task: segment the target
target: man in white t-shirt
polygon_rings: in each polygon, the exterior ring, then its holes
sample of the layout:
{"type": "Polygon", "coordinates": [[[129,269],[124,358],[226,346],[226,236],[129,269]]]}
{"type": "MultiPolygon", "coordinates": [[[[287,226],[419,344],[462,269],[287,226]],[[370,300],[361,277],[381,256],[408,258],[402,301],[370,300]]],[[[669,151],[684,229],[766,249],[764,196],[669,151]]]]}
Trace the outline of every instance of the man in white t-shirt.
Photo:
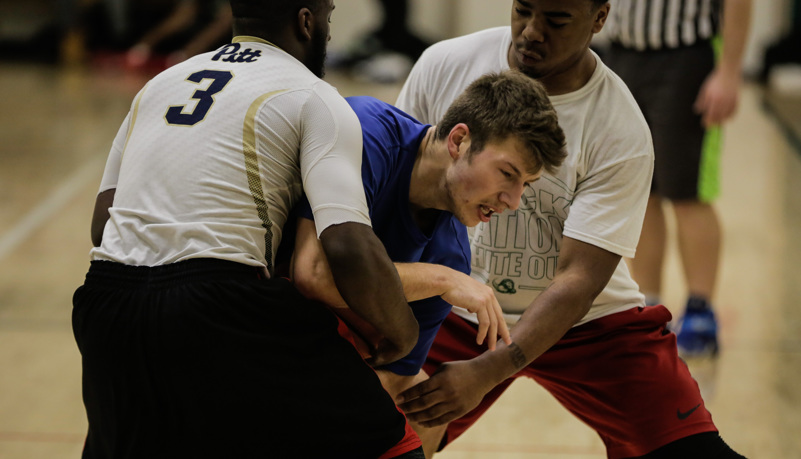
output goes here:
{"type": "Polygon", "coordinates": [[[92,263],[84,284],[74,294],[73,327],[83,364],[83,393],[89,426],[83,457],[360,457],[421,457],[420,442],[368,364],[340,333],[341,324],[325,306],[305,299],[289,281],[275,274],[275,255],[289,211],[305,190],[317,224],[317,231],[337,285],[347,304],[383,335],[371,362],[377,366],[405,356],[416,344],[418,328],[391,260],[372,230],[361,180],[362,138],[358,117],[334,88],[321,80],[333,6],[332,0],[230,0],[235,20],[233,42],[211,52],[198,55],[157,75],[139,92],[112,146],[97,201],[92,226],[92,263]]]}
{"type": "Polygon", "coordinates": [[[498,27],[435,44],[420,57],[403,88],[396,105],[425,123],[437,119],[463,87],[484,73],[515,67],[545,85],[566,137],[568,157],[556,174],[545,174],[525,191],[518,210],[497,215],[477,227],[471,239],[472,276],[492,286],[511,327],[513,343],[490,352],[473,341],[475,318],[464,311],[452,313],[443,324],[430,351],[425,369],[432,377],[401,394],[398,400],[409,419],[432,429],[419,431],[428,456],[460,435],[481,416],[517,376],[531,377],[547,389],[560,403],[598,432],[611,458],[643,456],[662,457],[738,457],[719,436],[697,386],[677,354],[675,336],[664,327],[672,316],[663,306],[647,308],[621,257],[633,257],[644,215],[653,166],[653,148],[647,124],[627,88],[589,48],[590,38],[601,30],[611,7],[608,2],[593,0],[516,0],[513,5],[511,27],[498,27]]]}

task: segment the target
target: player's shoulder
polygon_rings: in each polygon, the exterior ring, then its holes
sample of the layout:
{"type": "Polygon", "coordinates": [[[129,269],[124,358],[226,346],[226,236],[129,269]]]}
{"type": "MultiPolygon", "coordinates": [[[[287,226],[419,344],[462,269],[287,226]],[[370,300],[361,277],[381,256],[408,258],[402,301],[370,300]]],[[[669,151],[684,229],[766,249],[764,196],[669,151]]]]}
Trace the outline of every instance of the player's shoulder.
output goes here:
{"type": "Polygon", "coordinates": [[[638,103],[627,86],[620,77],[616,74],[599,59],[600,65],[603,65],[603,69],[605,73],[604,84],[603,98],[600,102],[610,107],[616,114],[620,118],[628,119],[628,122],[635,122],[645,131],[650,131],[638,103]]]}
{"type": "Polygon", "coordinates": [[[362,120],[363,125],[372,119],[376,121],[390,117],[395,123],[410,122],[417,124],[422,124],[402,110],[389,103],[371,96],[348,96],[345,99],[352,109],[362,120]]]}
{"type": "Polygon", "coordinates": [[[344,98],[350,106],[355,110],[374,110],[385,109],[391,105],[372,96],[358,95],[360,96],[349,96],[344,98]]]}
{"type": "Polygon", "coordinates": [[[618,121],[622,118],[630,119],[634,118],[644,123],[644,119],[637,103],[626,84],[607,66],[598,55],[593,52],[593,56],[596,58],[597,66],[589,82],[581,89],[575,93],[562,96],[553,96],[551,99],[558,111],[561,104],[566,103],[578,102],[592,109],[590,114],[592,119],[596,121],[604,120],[608,123],[618,121]],[[598,110],[614,116],[607,117],[596,117],[598,110]]]}
{"type": "MultiPolygon", "coordinates": [[[[595,150],[601,151],[607,150],[610,154],[614,152],[616,157],[620,152],[627,151],[636,156],[652,152],[650,130],[639,106],[628,88],[622,80],[598,58],[598,68],[593,78],[594,87],[589,100],[585,101],[580,117],[584,120],[573,120],[582,124],[584,135],[590,137],[596,145],[595,150]]],[[[564,122],[569,123],[572,117],[557,107],[561,125],[565,114],[564,122]]],[[[569,132],[569,126],[564,131],[569,132]]]]}

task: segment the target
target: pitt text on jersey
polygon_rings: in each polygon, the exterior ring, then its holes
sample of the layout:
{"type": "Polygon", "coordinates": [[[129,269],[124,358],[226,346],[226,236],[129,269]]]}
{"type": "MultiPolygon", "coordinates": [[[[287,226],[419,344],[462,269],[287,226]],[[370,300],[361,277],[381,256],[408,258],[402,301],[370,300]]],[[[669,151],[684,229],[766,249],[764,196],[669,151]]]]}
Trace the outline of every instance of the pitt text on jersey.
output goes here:
{"type": "Polygon", "coordinates": [[[222,62],[239,63],[246,63],[255,62],[261,55],[261,50],[252,50],[250,47],[240,51],[241,47],[241,43],[232,43],[221,48],[219,52],[212,57],[211,61],[216,61],[221,60],[222,62]]]}
{"type": "Polygon", "coordinates": [[[514,293],[518,290],[542,290],[540,281],[549,281],[553,279],[560,250],[563,229],[571,201],[562,196],[557,196],[543,189],[529,189],[523,196],[519,209],[515,212],[509,212],[493,215],[489,222],[480,224],[475,231],[472,258],[472,268],[475,273],[486,279],[504,279],[506,283],[493,283],[499,293],[514,293]]]}

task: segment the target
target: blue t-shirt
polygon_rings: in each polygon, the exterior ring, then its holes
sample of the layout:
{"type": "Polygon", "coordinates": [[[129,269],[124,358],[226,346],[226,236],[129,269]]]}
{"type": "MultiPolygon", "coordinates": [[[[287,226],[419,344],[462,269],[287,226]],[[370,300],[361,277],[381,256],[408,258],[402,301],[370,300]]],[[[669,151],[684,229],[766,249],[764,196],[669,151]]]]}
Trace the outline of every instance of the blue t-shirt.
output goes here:
{"type": "MultiPolygon", "coordinates": [[[[469,243],[466,228],[452,213],[445,211],[436,211],[436,221],[429,233],[425,233],[414,220],[409,201],[409,190],[411,175],[419,147],[429,127],[389,104],[371,97],[350,97],[346,99],[360,120],[363,134],[363,151],[362,178],[374,232],[382,242],[392,260],[396,262],[423,262],[444,265],[466,274],[470,273],[470,260],[469,243]]],[[[418,343],[409,355],[383,368],[398,374],[413,375],[418,374],[439,328],[452,306],[438,296],[409,303],[420,326],[418,343]]],[[[312,219],[312,214],[307,202],[302,202],[299,215],[312,219]]]]}

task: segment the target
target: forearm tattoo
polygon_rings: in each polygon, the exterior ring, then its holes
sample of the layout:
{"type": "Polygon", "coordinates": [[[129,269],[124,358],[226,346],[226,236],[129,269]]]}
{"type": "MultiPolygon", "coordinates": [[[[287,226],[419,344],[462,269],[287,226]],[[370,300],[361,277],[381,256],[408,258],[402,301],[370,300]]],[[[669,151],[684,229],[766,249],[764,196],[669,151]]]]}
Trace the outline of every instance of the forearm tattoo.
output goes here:
{"type": "Polygon", "coordinates": [[[525,355],[523,351],[519,347],[516,343],[513,343],[507,347],[510,353],[510,357],[515,368],[520,369],[524,368],[527,364],[527,360],[525,355]]]}

